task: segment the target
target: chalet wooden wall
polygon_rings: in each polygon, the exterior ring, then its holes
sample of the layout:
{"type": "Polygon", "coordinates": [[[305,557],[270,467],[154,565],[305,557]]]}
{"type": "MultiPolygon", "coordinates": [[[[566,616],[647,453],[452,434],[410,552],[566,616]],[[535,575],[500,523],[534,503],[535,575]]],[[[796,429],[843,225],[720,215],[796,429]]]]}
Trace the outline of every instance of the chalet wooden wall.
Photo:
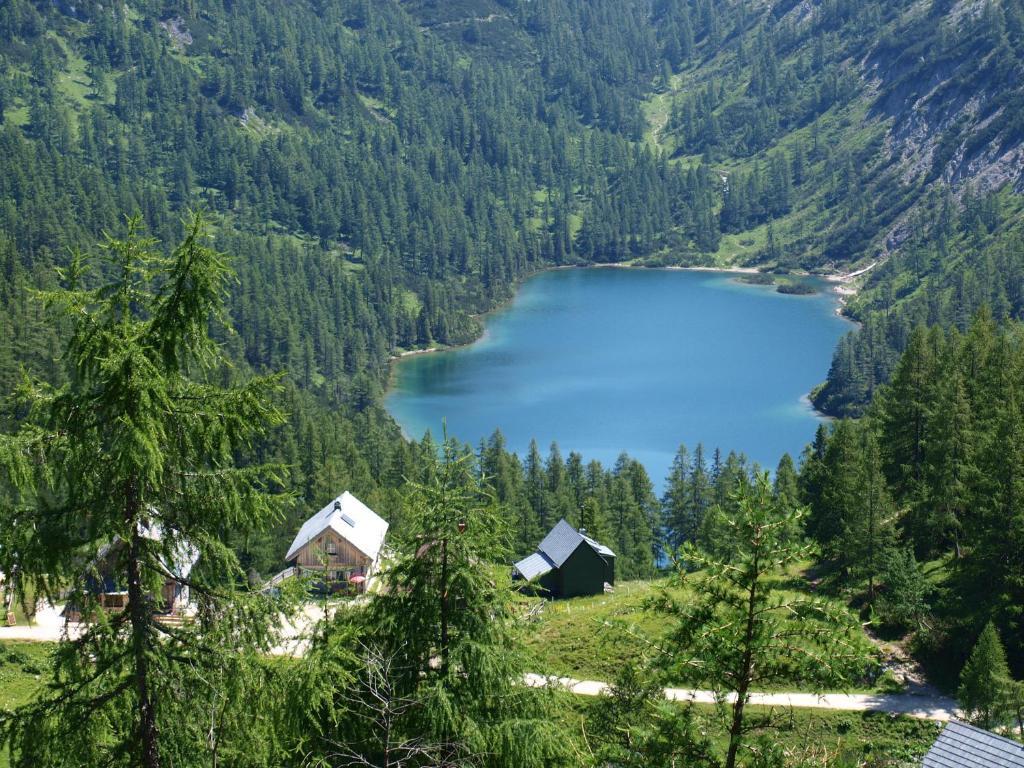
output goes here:
{"type": "Polygon", "coordinates": [[[325,560],[329,568],[346,567],[367,567],[371,565],[370,560],[349,543],[332,531],[326,531],[300,549],[296,557],[297,564],[302,567],[313,568],[321,567],[325,560]],[[327,554],[329,540],[335,544],[336,554],[327,554]]]}

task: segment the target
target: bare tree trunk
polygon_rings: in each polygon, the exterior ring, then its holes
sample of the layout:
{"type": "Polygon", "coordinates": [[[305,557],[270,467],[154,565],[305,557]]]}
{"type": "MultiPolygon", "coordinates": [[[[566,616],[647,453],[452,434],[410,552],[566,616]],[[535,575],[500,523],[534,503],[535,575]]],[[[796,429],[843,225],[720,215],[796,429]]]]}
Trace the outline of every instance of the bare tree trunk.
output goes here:
{"type": "Polygon", "coordinates": [[[448,555],[447,538],[442,539],[441,589],[440,616],[440,638],[441,668],[442,674],[446,674],[448,670],[449,656],[448,599],[448,555]]]}
{"type": "Polygon", "coordinates": [[[125,505],[125,516],[132,530],[127,567],[128,585],[128,608],[132,637],[133,674],[139,709],[139,737],[141,744],[141,765],[145,768],[160,768],[159,742],[155,704],[150,687],[149,661],[148,656],[152,615],[152,609],[142,583],[142,538],[138,529],[140,504],[136,484],[128,483],[125,505]]]}
{"type": "MultiPolygon", "coordinates": [[[[750,686],[753,669],[753,647],[756,616],[756,601],[757,583],[756,578],[750,586],[748,597],[748,610],[746,618],[745,643],[740,680],[737,691],[737,699],[733,706],[733,715],[729,733],[730,737],[729,746],[725,764],[725,768],[735,768],[743,733],[744,711],[750,686]]],[[[755,572],[760,566],[756,557],[754,563],[755,572]]]]}

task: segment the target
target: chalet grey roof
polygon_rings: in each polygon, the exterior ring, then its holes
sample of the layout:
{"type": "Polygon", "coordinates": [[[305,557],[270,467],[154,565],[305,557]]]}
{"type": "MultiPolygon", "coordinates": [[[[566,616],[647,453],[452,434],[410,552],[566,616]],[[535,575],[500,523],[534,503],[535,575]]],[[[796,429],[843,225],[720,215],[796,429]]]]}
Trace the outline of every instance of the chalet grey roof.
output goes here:
{"type": "Polygon", "coordinates": [[[330,528],[372,561],[376,561],[382,547],[389,525],[384,520],[349,492],[345,490],[343,494],[330,502],[302,525],[286,555],[286,560],[291,560],[302,547],[330,528]]]}
{"type": "Polygon", "coordinates": [[[514,564],[514,568],[525,580],[530,581],[544,575],[554,569],[555,565],[547,556],[540,552],[536,552],[514,564]]]}
{"type": "Polygon", "coordinates": [[[923,768],[1024,768],[1024,745],[953,719],[944,728],[923,761],[923,768]]]}
{"type": "Polygon", "coordinates": [[[540,543],[538,551],[514,564],[514,568],[523,578],[529,581],[541,576],[556,568],[560,568],[581,544],[587,544],[603,557],[616,557],[612,550],[573,528],[565,519],[561,519],[540,543]]]}
{"type": "Polygon", "coordinates": [[[554,527],[542,541],[538,547],[538,551],[544,554],[553,562],[555,567],[561,567],[581,543],[585,542],[601,555],[609,557],[615,556],[611,550],[576,530],[563,517],[554,527]]]}

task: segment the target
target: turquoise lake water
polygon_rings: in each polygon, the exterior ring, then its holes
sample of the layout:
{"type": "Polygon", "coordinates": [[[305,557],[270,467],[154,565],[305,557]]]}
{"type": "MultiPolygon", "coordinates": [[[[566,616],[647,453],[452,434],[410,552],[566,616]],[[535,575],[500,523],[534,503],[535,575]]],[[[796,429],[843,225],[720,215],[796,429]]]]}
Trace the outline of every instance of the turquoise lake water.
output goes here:
{"type": "Polygon", "coordinates": [[[825,378],[835,344],[853,325],[835,314],[836,300],[831,290],[810,296],[783,296],[770,287],[745,285],[726,273],[631,269],[576,269],[545,272],[527,280],[510,306],[487,318],[485,337],[466,348],[405,358],[399,363],[385,404],[407,434],[419,438],[429,429],[438,438],[445,422],[449,435],[474,445],[500,427],[511,449],[523,456],[534,437],[545,456],[552,441],[558,442],[564,458],[571,450],[610,466],[623,450],[643,462],[659,490],[680,442],[692,448],[702,441],[709,457],[714,447],[741,452],[771,470],[785,451],[796,457],[813,436],[820,419],[806,401],[806,393],[825,378]]]}

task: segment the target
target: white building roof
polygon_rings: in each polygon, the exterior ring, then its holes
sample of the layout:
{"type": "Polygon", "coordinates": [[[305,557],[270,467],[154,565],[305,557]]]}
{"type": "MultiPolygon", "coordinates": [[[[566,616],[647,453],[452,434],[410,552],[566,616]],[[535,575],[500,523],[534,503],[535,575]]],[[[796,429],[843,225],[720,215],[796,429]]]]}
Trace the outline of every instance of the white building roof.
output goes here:
{"type": "Polygon", "coordinates": [[[383,544],[389,524],[349,492],[347,491],[330,502],[316,514],[304,523],[297,534],[286,556],[285,560],[291,560],[301,548],[324,532],[330,529],[347,541],[372,561],[376,561],[383,544]]]}

